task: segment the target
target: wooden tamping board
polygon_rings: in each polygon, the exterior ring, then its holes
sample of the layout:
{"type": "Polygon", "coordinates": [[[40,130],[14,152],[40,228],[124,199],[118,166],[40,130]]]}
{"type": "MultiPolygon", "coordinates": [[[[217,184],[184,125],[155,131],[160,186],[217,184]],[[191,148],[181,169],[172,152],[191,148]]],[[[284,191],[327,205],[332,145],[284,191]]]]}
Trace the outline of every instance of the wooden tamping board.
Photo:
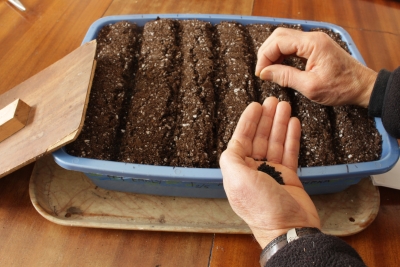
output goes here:
{"type": "Polygon", "coordinates": [[[74,140],[82,128],[95,67],[96,40],[85,44],[47,68],[0,96],[0,113],[3,112],[3,118],[8,118],[0,121],[0,144],[0,178],[26,165],[74,140]]]}

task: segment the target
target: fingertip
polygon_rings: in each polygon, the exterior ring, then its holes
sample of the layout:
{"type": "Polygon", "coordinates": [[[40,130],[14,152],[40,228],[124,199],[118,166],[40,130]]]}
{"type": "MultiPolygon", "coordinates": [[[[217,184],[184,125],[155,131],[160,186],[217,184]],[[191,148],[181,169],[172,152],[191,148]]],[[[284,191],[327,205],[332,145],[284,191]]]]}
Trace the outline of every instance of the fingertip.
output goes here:
{"type": "Polygon", "coordinates": [[[273,120],[273,118],[276,111],[277,106],[279,102],[279,101],[276,97],[272,96],[271,96],[265,99],[262,105],[265,113],[263,114],[265,114],[272,117],[272,122],[273,120]]]}
{"type": "Polygon", "coordinates": [[[261,105],[260,103],[256,101],[252,101],[246,108],[247,109],[251,109],[255,108],[258,109],[261,105]]]}
{"type": "Polygon", "coordinates": [[[291,106],[289,102],[287,101],[281,101],[277,104],[281,107],[280,108],[286,109],[284,110],[289,110],[289,115],[291,112],[291,106]]]}
{"type": "Polygon", "coordinates": [[[288,123],[290,119],[291,113],[291,105],[286,101],[279,101],[279,103],[277,105],[277,110],[279,110],[279,116],[283,116],[281,117],[286,119],[284,120],[288,123]]]}
{"type": "Polygon", "coordinates": [[[279,101],[276,97],[272,96],[270,96],[266,98],[263,103],[264,106],[269,106],[273,105],[276,106],[279,102],[279,101]]]}
{"type": "Polygon", "coordinates": [[[264,43],[262,47],[258,50],[257,56],[257,60],[255,70],[255,75],[258,77],[260,77],[261,73],[264,68],[269,66],[273,64],[273,61],[272,61],[265,55],[263,46],[266,44],[264,43]]]}
{"type": "Polygon", "coordinates": [[[252,122],[257,124],[261,115],[262,111],[262,105],[258,102],[254,101],[249,104],[242,113],[237,124],[236,129],[240,128],[242,126],[248,122],[252,122]]]}
{"type": "Polygon", "coordinates": [[[259,75],[260,79],[268,81],[273,81],[273,72],[270,71],[264,68],[260,73],[259,75]]]}

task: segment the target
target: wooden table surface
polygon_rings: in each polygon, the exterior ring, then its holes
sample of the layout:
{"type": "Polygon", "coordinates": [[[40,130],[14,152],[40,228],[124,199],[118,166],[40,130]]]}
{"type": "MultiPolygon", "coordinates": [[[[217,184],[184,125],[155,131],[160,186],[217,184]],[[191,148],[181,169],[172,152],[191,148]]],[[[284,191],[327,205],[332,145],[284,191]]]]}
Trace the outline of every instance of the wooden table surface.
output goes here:
{"type": "MultiPolygon", "coordinates": [[[[71,0],[67,1],[39,0],[20,0],[28,10],[22,13],[3,0],[0,5],[0,94],[7,91],[67,54],[79,46],[89,26],[98,18],[109,15],[126,14],[180,13],[235,14],[288,18],[329,22],[341,26],[351,35],[368,66],[377,71],[383,68],[392,70],[400,64],[400,2],[396,0],[243,0],[232,1],[198,0],[187,1],[167,0],[159,1],[137,0],[71,0]]],[[[31,203],[28,192],[28,184],[33,167],[33,163],[0,180],[0,266],[204,266],[258,266],[260,248],[251,235],[208,234],[131,231],[66,227],[49,222],[36,212],[31,203]]],[[[343,239],[358,251],[368,266],[400,266],[400,191],[381,187],[381,205],[379,213],[374,222],[363,232],[343,239]]]]}

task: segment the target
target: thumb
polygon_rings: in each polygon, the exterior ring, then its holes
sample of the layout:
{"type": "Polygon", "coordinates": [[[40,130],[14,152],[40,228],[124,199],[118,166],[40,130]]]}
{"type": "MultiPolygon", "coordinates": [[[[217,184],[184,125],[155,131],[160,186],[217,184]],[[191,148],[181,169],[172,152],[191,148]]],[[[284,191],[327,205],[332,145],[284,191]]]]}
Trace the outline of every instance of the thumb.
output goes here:
{"type": "Polygon", "coordinates": [[[292,88],[301,92],[301,89],[305,87],[309,80],[309,74],[306,72],[293,67],[282,65],[277,64],[271,65],[266,67],[262,70],[259,77],[263,80],[274,82],[278,84],[283,87],[288,87],[292,88]]]}
{"type": "Polygon", "coordinates": [[[246,156],[245,150],[242,145],[239,141],[235,139],[231,139],[228,144],[227,148],[222,154],[220,158],[220,164],[222,171],[229,166],[233,165],[234,164],[244,165],[246,156]]]}

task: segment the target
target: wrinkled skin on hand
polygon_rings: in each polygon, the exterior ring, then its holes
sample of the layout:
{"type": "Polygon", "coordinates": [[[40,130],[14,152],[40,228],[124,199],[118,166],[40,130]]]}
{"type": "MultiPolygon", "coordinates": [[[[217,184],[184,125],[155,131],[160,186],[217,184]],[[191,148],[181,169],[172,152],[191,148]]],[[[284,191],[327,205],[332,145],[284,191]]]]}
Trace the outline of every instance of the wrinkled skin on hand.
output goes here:
{"type": "Polygon", "coordinates": [[[290,229],[296,227],[315,227],[320,228],[320,220],[314,204],[304,189],[297,175],[298,157],[300,142],[300,121],[296,118],[290,118],[291,110],[290,105],[286,102],[279,102],[274,96],[266,99],[262,105],[255,103],[250,104],[243,113],[227,148],[222,154],[220,160],[220,165],[223,176],[223,184],[231,207],[249,226],[262,249],[271,241],[278,236],[285,233],[290,229]],[[268,159],[267,164],[272,166],[281,173],[285,185],[278,184],[272,177],[265,173],[257,170],[258,166],[263,163],[253,159],[264,159],[268,159]]]}
{"type": "Polygon", "coordinates": [[[370,97],[377,75],[377,73],[363,65],[345,51],[333,40],[326,34],[322,32],[304,32],[296,30],[283,28],[277,28],[267,40],[263,43],[258,52],[258,59],[256,67],[256,75],[265,80],[272,81],[284,87],[290,87],[298,91],[311,100],[320,104],[333,106],[350,104],[364,107],[368,106],[370,97]],[[306,61],[306,65],[305,72],[292,67],[286,66],[280,64],[285,57],[295,55],[302,58],[306,61]]]}

